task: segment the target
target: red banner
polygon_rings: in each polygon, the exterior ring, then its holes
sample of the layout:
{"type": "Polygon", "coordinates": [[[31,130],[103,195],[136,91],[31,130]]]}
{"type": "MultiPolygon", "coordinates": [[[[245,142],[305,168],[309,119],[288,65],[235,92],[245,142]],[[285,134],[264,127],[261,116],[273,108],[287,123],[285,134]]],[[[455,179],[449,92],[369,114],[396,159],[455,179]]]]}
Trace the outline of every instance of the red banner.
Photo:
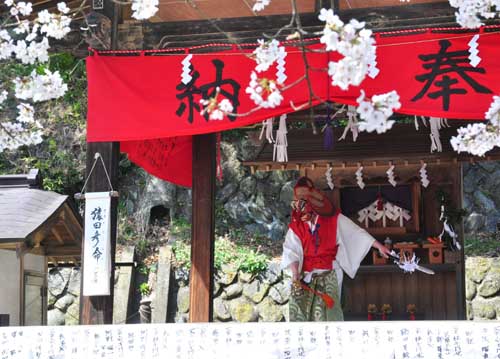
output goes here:
{"type": "MultiPolygon", "coordinates": [[[[154,53],[141,53],[137,56],[114,56],[98,52],[87,58],[88,86],[88,141],[122,141],[122,151],[127,152],[132,160],[157,176],[179,184],[189,185],[191,181],[190,161],[191,135],[221,131],[249,125],[280,114],[293,112],[295,107],[304,105],[310,100],[306,81],[300,81],[304,74],[304,64],[301,51],[295,47],[287,45],[286,70],[287,79],[284,85],[291,87],[283,92],[284,99],[277,108],[255,110],[256,106],[245,91],[250,81],[250,76],[256,62],[238,50],[232,50],[215,53],[193,54],[191,61],[190,81],[182,83],[183,63],[188,54],[154,53]],[[237,116],[216,121],[209,120],[200,114],[200,99],[213,96],[218,86],[222,95],[232,101],[237,116]],[[188,135],[184,138],[165,141],[143,141],[188,135]]],[[[459,32],[378,34],[376,39],[378,76],[373,79],[367,77],[359,87],[351,87],[346,91],[333,87],[327,73],[316,69],[326,68],[329,60],[337,55],[318,52],[307,52],[310,80],[316,97],[313,105],[325,100],[355,105],[361,88],[370,96],[396,90],[400,97],[401,107],[399,113],[457,119],[483,119],[494,95],[500,94],[500,33],[488,32],[483,29],[479,33],[478,46],[480,61],[475,68],[469,62],[470,49],[469,43],[476,33],[459,32]]],[[[318,44],[311,48],[322,48],[318,44]]]]}

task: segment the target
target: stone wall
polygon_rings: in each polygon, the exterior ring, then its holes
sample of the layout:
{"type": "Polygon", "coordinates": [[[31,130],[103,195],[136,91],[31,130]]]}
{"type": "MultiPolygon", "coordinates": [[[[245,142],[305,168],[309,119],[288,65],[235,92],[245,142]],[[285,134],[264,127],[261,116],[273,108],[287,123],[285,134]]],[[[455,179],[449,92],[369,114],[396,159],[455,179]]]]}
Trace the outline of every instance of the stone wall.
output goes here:
{"type": "Polygon", "coordinates": [[[79,323],[80,291],[80,270],[76,268],[53,268],[49,270],[48,279],[48,318],[47,316],[48,325],[76,325],[79,323]]]}
{"type": "Polygon", "coordinates": [[[467,233],[482,232],[493,232],[497,230],[497,224],[500,223],[500,162],[496,161],[480,162],[476,164],[464,164],[463,171],[464,205],[464,209],[468,212],[465,221],[465,229],[467,233]]]}
{"type": "Polygon", "coordinates": [[[500,258],[469,257],[466,261],[466,289],[467,311],[467,318],[474,320],[490,320],[495,319],[500,320],[500,258]]]}
{"type": "MultiPolygon", "coordinates": [[[[228,266],[218,272],[214,284],[214,292],[213,313],[214,321],[219,322],[235,321],[240,322],[276,322],[288,320],[288,302],[290,295],[290,279],[280,270],[279,263],[271,262],[267,270],[260,275],[254,275],[235,270],[228,266]]],[[[184,322],[188,321],[189,301],[189,285],[182,270],[177,270],[176,279],[177,286],[173,291],[169,302],[173,304],[169,317],[169,322],[184,322]]]]}
{"type": "MultiPolygon", "coordinates": [[[[253,234],[258,234],[276,241],[283,239],[290,215],[290,203],[293,198],[293,186],[298,176],[298,171],[288,171],[258,172],[252,176],[248,168],[242,166],[241,161],[251,158],[257,147],[257,142],[244,138],[229,142],[221,142],[222,157],[223,179],[222,183],[217,182],[216,205],[217,210],[216,227],[220,233],[226,233],[227,229],[242,228],[253,234]]],[[[159,206],[163,207],[169,214],[170,219],[183,218],[190,222],[191,216],[191,190],[165,182],[140,170],[124,178],[120,184],[121,200],[126,210],[126,217],[134,219],[135,229],[141,234],[146,234],[151,220],[152,209],[159,206]]]]}

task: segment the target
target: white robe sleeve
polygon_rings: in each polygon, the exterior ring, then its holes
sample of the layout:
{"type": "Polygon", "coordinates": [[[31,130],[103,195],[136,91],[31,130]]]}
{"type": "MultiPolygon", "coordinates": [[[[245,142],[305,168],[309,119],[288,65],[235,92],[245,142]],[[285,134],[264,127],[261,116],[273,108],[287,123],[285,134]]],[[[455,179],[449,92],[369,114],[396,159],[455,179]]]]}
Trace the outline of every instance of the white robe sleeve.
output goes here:
{"type": "Polygon", "coordinates": [[[288,268],[292,263],[297,262],[299,263],[298,269],[300,274],[302,270],[303,260],[303,250],[301,242],[298,236],[290,229],[288,229],[283,246],[283,253],[281,263],[282,270],[288,268]]]}
{"type": "Polygon", "coordinates": [[[337,238],[338,250],[336,260],[342,269],[349,277],[354,278],[362,260],[367,255],[375,240],[370,234],[347,217],[341,214],[339,214],[337,225],[337,238]]]}

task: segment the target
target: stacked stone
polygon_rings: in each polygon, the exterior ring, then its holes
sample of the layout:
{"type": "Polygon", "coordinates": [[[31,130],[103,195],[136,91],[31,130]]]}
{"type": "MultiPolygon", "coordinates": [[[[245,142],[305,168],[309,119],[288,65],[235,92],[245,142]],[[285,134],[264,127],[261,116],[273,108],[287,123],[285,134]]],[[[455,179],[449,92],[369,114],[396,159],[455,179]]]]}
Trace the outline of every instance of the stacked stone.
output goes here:
{"type": "Polygon", "coordinates": [[[466,262],[466,287],[467,315],[468,319],[479,320],[500,320],[500,258],[469,257],[466,262]]]}
{"type": "Polygon", "coordinates": [[[48,325],[79,325],[80,289],[80,270],[76,268],[53,268],[49,271],[48,278],[48,315],[47,319],[48,325]]]}
{"type": "Polygon", "coordinates": [[[497,229],[497,225],[500,221],[500,161],[489,161],[487,162],[480,162],[476,164],[464,164],[463,180],[464,194],[464,200],[463,207],[468,212],[465,218],[465,229],[467,233],[486,232],[495,232],[497,229]]]}
{"type": "MultiPolygon", "coordinates": [[[[226,322],[230,321],[243,322],[276,322],[288,320],[288,301],[290,297],[290,279],[280,270],[279,263],[271,262],[266,271],[258,275],[251,274],[236,270],[230,266],[223,267],[217,274],[214,283],[213,317],[215,322],[226,322]]],[[[187,322],[189,307],[189,288],[187,283],[182,283],[177,294],[177,311],[175,321],[180,322],[187,322]]]]}

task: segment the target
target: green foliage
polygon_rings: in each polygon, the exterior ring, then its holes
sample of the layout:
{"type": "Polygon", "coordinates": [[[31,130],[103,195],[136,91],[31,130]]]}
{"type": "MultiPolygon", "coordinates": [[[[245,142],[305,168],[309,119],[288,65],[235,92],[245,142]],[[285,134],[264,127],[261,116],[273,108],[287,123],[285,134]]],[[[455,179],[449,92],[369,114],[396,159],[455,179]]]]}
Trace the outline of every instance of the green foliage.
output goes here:
{"type": "Polygon", "coordinates": [[[186,219],[182,218],[175,218],[171,223],[169,227],[170,232],[171,236],[175,237],[176,238],[186,240],[190,239],[191,235],[191,223],[189,223],[186,219]]]}
{"type": "Polygon", "coordinates": [[[479,233],[469,234],[465,236],[464,241],[464,251],[466,256],[500,256],[500,232],[494,233],[479,233]]]}
{"type": "Polygon", "coordinates": [[[139,285],[139,291],[141,295],[145,296],[150,294],[151,293],[151,289],[148,284],[149,283],[144,282],[139,285]]]}
{"type": "Polygon", "coordinates": [[[244,272],[256,274],[266,270],[270,258],[266,255],[256,252],[252,250],[240,248],[238,251],[238,257],[240,260],[239,269],[244,272]]]}
{"type": "MultiPolygon", "coordinates": [[[[246,245],[239,244],[232,241],[226,237],[220,237],[215,241],[214,260],[214,264],[215,268],[220,269],[225,265],[230,265],[244,272],[256,274],[265,270],[266,270],[270,257],[264,254],[260,253],[256,250],[246,245]]],[[[190,245],[182,241],[179,240],[174,242],[172,247],[177,266],[188,268],[190,267],[190,245]]]]}
{"type": "MultiPolygon", "coordinates": [[[[59,71],[68,86],[68,91],[62,98],[37,104],[35,117],[44,124],[44,141],[36,146],[22,147],[15,151],[5,151],[0,154],[0,174],[15,173],[26,173],[32,168],[37,168],[41,170],[44,189],[71,195],[80,190],[83,183],[85,159],[85,133],[87,96],[86,95],[86,77],[84,61],[66,53],[52,54],[48,63],[44,65],[31,66],[13,62],[3,62],[0,66],[0,83],[9,84],[11,93],[13,89],[11,83],[12,79],[29,75],[34,70],[42,74],[46,67],[52,71],[59,71]]],[[[11,99],[6,104],[6,110],[2,113],[11,116],[15,116],[16,101],[11,99]]]]}
{"type": "Polygon", "coordinates": [[[191,255],[190,254],[190,245],[189,245],[184,242],[180,240],[178,240],[173,243],[172,248],[177,266],[189,269],[191,264],[190,259],[191,255]]]}
{"type": "Polygon", "coordinates": [[[149,269],[148,267],[142,264],[140,265],[139,265],[137,269],[139,273],[145,276],[147,276],[148,275],[150,270],[149,269]]]}

